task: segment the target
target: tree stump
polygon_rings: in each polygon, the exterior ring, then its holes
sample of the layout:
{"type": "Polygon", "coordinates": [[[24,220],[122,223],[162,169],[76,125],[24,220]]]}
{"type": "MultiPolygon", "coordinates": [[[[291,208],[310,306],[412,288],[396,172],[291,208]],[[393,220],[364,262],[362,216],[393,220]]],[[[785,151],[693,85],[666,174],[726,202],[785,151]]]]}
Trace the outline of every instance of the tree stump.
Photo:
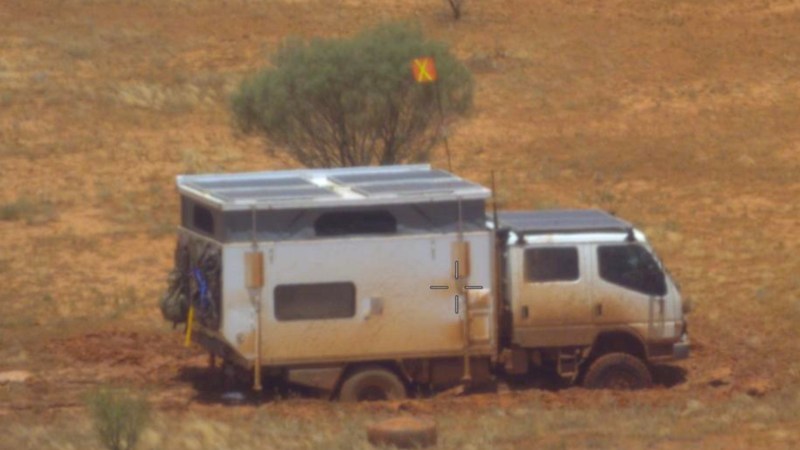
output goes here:
{"type": "Polygon", "coordinates": [[[408,417],[397,417],[372,424],[367,426],[367,437],[369,442],[374,445],[393,445],[399,448],[422,448],[432,446],[436,444],[437,436],[436,424],[433,420],[420,418],[408,417]]]}

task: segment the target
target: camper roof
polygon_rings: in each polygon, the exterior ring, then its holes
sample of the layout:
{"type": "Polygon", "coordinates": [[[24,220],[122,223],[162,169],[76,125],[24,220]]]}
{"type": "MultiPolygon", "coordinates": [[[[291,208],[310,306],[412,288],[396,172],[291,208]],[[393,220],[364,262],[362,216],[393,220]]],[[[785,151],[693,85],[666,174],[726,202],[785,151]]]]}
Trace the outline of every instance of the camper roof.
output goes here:
{"type": "Polygon", "coordinates": [[[589,210],[554,210],[532,211],[502,211],[498,213],[499,227],[508,229],[519,234],[548,234],[594,232],[627,232],[633,228],[631,224],[603,211],[587,209],[589,210]]]}
{"type": "Polygon", "coordinates": [[[226,174],[196,175],[181,175],[177,177],[177,186],[181,193],[206,203],[210,203],[224,210],[256,209],[274,209],[364,205],[486,199],[491,194],[488,189],[445,171],[431,169],[430,164],[418,165],[408,165],[322,169],[312,169],[226,174]]]}

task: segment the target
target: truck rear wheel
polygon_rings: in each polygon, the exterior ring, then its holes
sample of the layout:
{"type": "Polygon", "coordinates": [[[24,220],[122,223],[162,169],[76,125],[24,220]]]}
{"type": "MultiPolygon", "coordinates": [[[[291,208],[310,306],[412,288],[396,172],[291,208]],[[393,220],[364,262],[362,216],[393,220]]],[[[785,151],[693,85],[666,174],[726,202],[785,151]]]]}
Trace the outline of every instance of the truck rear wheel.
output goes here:
{"type": "Polygon", "coordinates": [[[583,382],[584,387],[592,389],[636,390],[650,387],[652,383],[652,376],[647,366],[639,359],[632,355],[625,353],[610,353],[600,357],[593,362],[586,373],[583,382]]]}
{"type": "Polygon", "coordinates": [[[348,402],[405,399],[407,396],[406,387],[396,374],[385,368],[377,366],[370,366],[355,371],[348,376],[343,383],[339,391],[339,400],[348,402]]]}

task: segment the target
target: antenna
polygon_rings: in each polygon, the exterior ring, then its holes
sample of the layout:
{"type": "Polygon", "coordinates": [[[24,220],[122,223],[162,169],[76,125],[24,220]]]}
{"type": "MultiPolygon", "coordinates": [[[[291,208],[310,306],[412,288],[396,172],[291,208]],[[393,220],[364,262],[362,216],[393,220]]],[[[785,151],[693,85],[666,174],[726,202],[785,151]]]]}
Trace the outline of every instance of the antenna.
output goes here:
{"type": "Polygon", "coordinates": [[[462,199],[460,195],[458,198],[457,204],[458,208],[458,237],[459,241],[463,241],[463,227],[462,204],[462,199]]]}
{"type": "Polygon", "coordinates": [[[257,224],[255,203],[251,207],[251,244],[253,251],[257,250],[256,226],[257,224]]]}
{"type": "Polygon", "coordinates": [[[497,231],[499,226],[498,220],[497,199],[495,177],[495,170],[491,170],[491,182],[492,196],[493,218],[494,230],[497,231]]]}
{"type": "Polygon", "coordinates": [[[251,252],[245,254],[245,284],[248,289],[254,309],[255,315],[256,336],[255,345],[255,359],[253,367],[253,389],[257,392],[262,391],[261,378],[261,292],[263,290],[264,282],[263,274],[264,270],[263,253],[258,250],[256,227],[257,225],[257,214],[255,204],[251,204],[251,231],[252,245],[251,252]]]}
{"type": "Polygon", "coordinates": [[[435,94],[440,116],[440,131],[442,135],[445,146],[447,159],[448,169],[449,172],[452,172],[451,154],[447,137],[447,131],[445,127],[445,123],[444,110],[442,104],[441,95],[438,82],[434,86],[435,94]]]}

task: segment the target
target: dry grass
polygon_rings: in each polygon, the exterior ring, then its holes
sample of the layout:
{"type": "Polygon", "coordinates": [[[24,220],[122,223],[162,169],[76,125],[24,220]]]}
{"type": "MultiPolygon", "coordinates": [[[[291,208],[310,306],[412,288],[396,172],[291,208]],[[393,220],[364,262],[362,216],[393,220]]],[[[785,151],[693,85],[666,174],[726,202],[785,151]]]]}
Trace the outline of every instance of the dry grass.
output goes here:
{"type": "MultiPolygon", "coordinates": [[[[588,448],[671,448],[669,444],[678,444],[684,448],[697,448],[704,441],[730,448],[732,444],[748,447],[781,447],[798,441],[800,437],[790,426],[800,418],[800,391],[791,387],[759,400],[745,395],[735,396],[730,402],[710,404],[693,399],[654,404],[650,399],[633,396],[623,399],[603,394],[595,396],[590,406],[575,408],[548,405],[537,399],[504,407],[493,402],[470,411],[458,411],[459,402],[435,413],[439,436],[437,449],[588,448]],[[743,442],[735,443],[729,433],[733,427],[746,432],[743,442]]],[[[312,404],[307,400],[292,400],[256,407],[228,407],[218,412],[161,413],[142,434],[140,449],[232,448],[243,449],[371,449],[365,438],[366,424],[405,413],[394,412],[391,405],[357,406],[333,404],[312,404]]],[[[23,427],[18,425],[10,426],[6,443],[24,447],[35,443],[37,448],[52,449],[92,447],[94,436],[81,413],[77,428],[74,421],[61,420],[47,426],[23,427]]],[[[416,403],[417,408],[430,408],[429,400],[416,403]]]]}
{"type": "Polygon", "coordinates": [[[0,220],[5,221],[22,221],[28,225],[42,225],[57,219],[57,213],[54,206],[51,201],[44,199],[33,199],[29,197],[21,197],[6,203],[0,204],[0,220]]]}
{"type": "MultiPolygon", "coordinates": [[[[694,447],[790,447],[796,436],[800,366],[789,356],[800,354],[795,325],[800,321],[799,249],[800,93],[795,71],[800,57],[797,0],[672,2],[509,1],[469,2],[463,19],[454,23],[442,3],[423,1],[342,2],[302,1],[154,1],[66,0],[57,8],[40,0],[11,4],[0,13],[7,24],[0,33],[0,286],[2,367],[88,371],[46,358],[38,350],[54,334],[112,324],[148,331],[162,324],[155,305],[171,262],[177,216],[175,173],[279,169],[292,163],[267,157],[258,139],[243,138],[231,130],[226,95],[241,77],[266,63],[266,56],[285,35],[340,35],[389,17],[416,18],[429,33],[448,42],[476,73],[476,113],[455,126],[451,144],[455,172],[485,184],[495,170],[503,207],[602,207],[642,226],[696,308],[689,322],[696,346],[685,389],[655,394],[667,400],[608,406],[602,400],[554,405],[476,406],[468,402],[438,408],[444,448],[525,448],[532,442],[543,448],[694,447]],[[766,378],[784,389],[761,400],[737,396],[749,377],[766,378]],[[711,388],[701,380],[720,367],[732,369],[734,384],[727,391],[711,388]]],[[[255,410],[215,408],[189,414],[167,413],[144,436],[144,448],[210,448],[228,440],[245,449],[259,445],[259,438],[277,448],[359,448],[363,425],[373,414],[361,410],[291,401],[255,410]]],[[[86,417],[74,423],[70,411],[28,416],[0,415],[5,431],[2,448],[81,448],[94,446],[86,417]]],[[[63,391],[80,390],[92,377],[68,372],[63,379],[82,382],[43,381],[38,388],[0,387],[0,399],[45,403],[63,391]]],[[[172,390],[176,382],[169,378],[159,389],[172,390]]],[[[445,167],[442,151],[432,163],[445,167]]]]}

